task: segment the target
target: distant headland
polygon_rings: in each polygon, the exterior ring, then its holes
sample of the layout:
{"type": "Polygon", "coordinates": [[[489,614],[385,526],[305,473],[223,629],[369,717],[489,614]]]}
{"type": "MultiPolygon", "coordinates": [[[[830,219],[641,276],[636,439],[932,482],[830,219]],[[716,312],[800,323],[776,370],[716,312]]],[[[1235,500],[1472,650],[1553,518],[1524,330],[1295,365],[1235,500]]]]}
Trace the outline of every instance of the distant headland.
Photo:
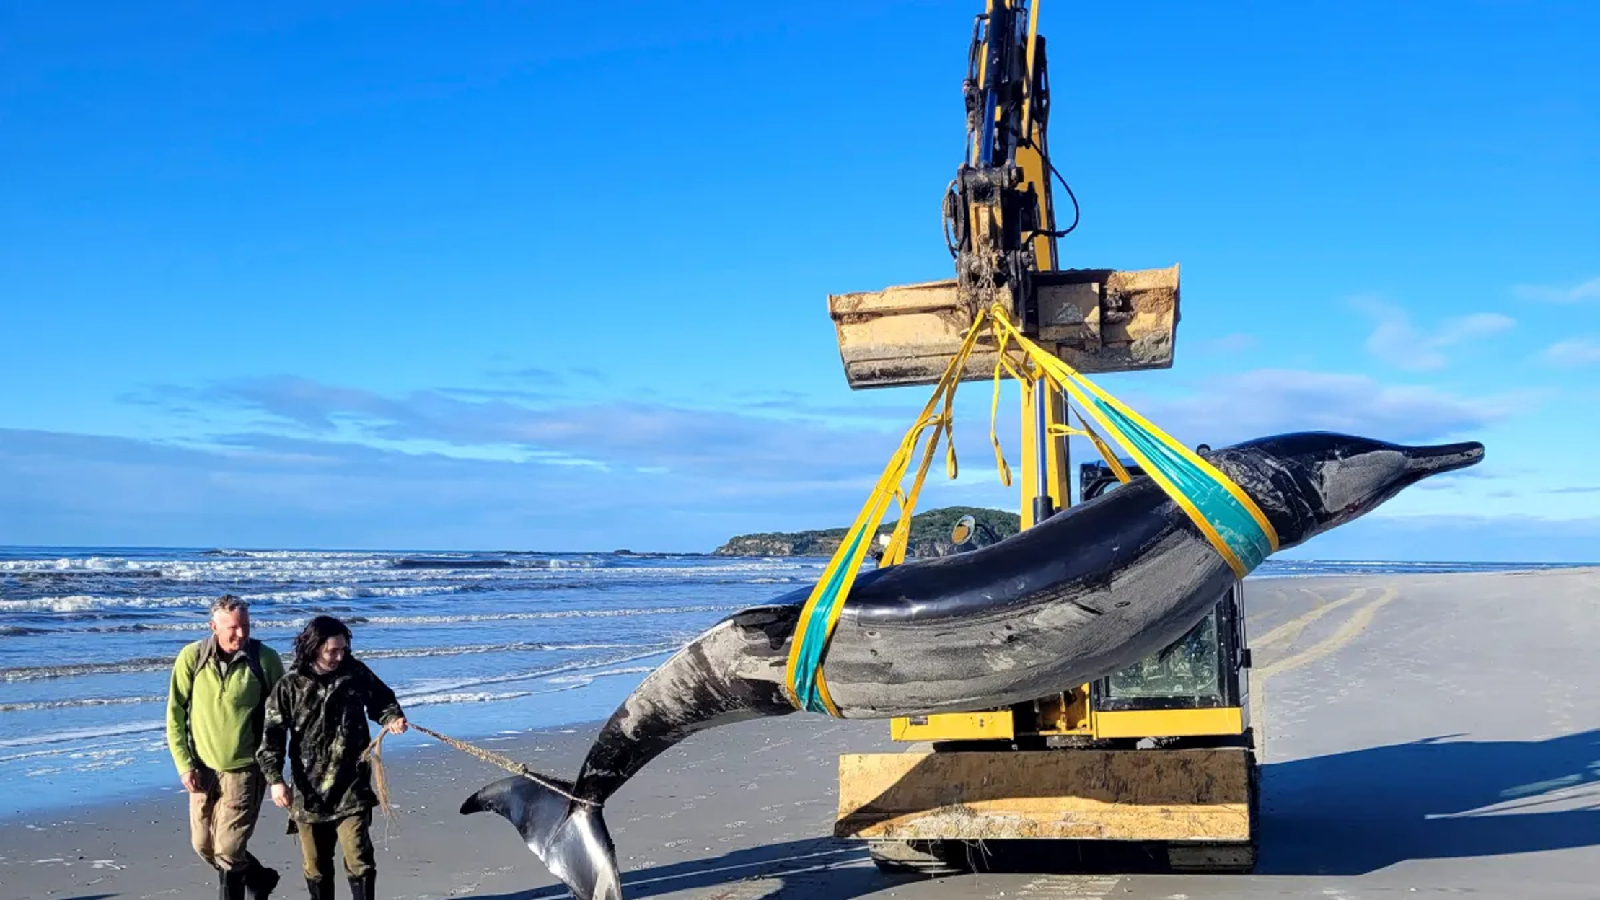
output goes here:
{"type": "MultiPolygon", "coordinates": [[[[1000,539],[1020,532],[1020,517],[1015,513],[995,509],[957,506],[925,511],[912,516],[907,552],[910,557],[946,556],[955,551],[950,532],[961,517],[971,514],[980,526],[986,526],[1000,539]]],[[[712,552],[716,556],[766,556],[777,557],[806,556],[829,557],[837,550],[848,528],[790,532],[757,533],[735,536],[712,552]]],[[[896,522],[886,522],[878,530],[884,536],[891,534],[896,522]]]]}

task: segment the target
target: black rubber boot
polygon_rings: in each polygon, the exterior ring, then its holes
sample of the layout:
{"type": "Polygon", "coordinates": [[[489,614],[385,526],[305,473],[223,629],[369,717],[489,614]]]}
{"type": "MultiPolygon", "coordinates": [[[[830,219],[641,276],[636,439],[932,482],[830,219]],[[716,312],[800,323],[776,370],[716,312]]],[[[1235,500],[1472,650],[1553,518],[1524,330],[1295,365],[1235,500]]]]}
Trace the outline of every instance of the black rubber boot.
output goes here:
{"type": "Polygon", "coordinates": [[[306,884],[310,900],[334,900],[334,882],[330,879],[314,879],[306,878],[306,884]]]}
{"type": "Polygon", "coordinates": [[[360,877],[352,877],[348,879],[351,890],[352,900],[375,900],[375,888],[376,870],[372,869],[360,877]]]}
{"type": "Polygon", "coordinates": [[[245,891],[245,880],[248,870],[244,869],[219,870],[219,900],[246,900],[245,891]]]}
{"type": "Polygon", "coordinates": [[[244,883],[249,900],[266,900],[279,883],[280,879],[279,873],[256,862],[252,867],[247,870],[244,883]]]}

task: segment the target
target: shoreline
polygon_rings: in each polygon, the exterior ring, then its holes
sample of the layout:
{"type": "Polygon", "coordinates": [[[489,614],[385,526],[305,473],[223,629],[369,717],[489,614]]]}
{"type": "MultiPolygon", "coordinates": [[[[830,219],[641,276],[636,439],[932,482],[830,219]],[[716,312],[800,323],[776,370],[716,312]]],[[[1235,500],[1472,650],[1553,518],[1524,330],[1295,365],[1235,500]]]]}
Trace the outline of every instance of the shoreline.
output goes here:
{"type": "MultiPolygon", "coordinates": [[[[0,829],[48,818],[67,820],[111,806],[133,807],[183,794],[175,768],[166,749],[163,732],[161,750],[142,763],[149,768],[159,768],[162,774],[158,778],[112,779],[113,788],[97,792],[87,783],[78,786],[52,804],[16,805],[17,792],[8,792],[5,800],[0,802],[0,829]]],[[[595,732],[605,722],[603,718],[514,730],[455,730],[437,727],[424,716],[408,715],[410,719],[451,737],[491,749],[509,743],[541,753],[546,745],[558,745],[578,735],[595,732]]],[[[391,735],[385,739],[382,756],[387,767],[392,769],[412,755],[431,751],[460,755],[457,751],[419,732],[399,736],[391,735]]],[[[370,722],[372,737],[377,738],[378,727],[370,722]]],[[[111,768],[102,774],[116,776],[117,770],[111,768]]]]}
{"type": "MultiPolygon", "coordinates": [[[[166,745],[163,698],[140,723],[109,733],[81,736],[69,731],[52,734],[50,742],[0,748],[0,760],[24,775],[6,779],[7,792],[0,799],[0,826],[32,817],[68,814],[108,802],[139,802],[177,788],[177,774],[166,745]],[[72,749],[86,738],[93,744],[85,749],[72,749]]],[[[474,742],[559,733],[600,723],[642,679],[647,667],[627,668],[627,674],[502,700],[435,702],[407,705],[404,692],[401,701],[409,719],[453,737],[474,742]]],[[[403,752],[417,740],[434,742],[419,733],[385,740],[388,752],[403,752]]],[[[651,661],[673,651],[661,651],[644,658],[651,661]]],[[[368,723],[374,738],[377,725],[368,723]]]]}

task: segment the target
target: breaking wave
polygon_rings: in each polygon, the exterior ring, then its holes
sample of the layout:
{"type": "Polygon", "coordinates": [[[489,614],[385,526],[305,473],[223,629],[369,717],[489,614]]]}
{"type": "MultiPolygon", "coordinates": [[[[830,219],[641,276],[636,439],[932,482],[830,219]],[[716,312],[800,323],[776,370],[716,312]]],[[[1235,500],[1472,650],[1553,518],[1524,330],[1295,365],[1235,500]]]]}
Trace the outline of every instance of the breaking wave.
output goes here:
{"type": "Polygon", "coordinates": [[[16,712],[55,709],[71,709],[100,706],[128,705],[166,701],[166,695],[153,695],[147,696],[78,698],[42,701],[27,701],[11,703],[0,703],[0,712],[16,712]]]}
{"type": "Polygon", "coordinates": [[[111,674],[121,674],[165,670],[173,665],[173,657],[144,657],[117,661],[72,663],[38,666],[22,666],[0,669],[0,681],[17,682],[56,678],[111,674]]]}
{"type": "Polygon", "coordinates": [[[531,612],[515,612],[466,615],[373,616],[348,621],[387,625],[452,624],[472,622],[504,622],[580,618],[584,619],[644,616],[668,616],[709,612],[730,612],[742,607],[735,605],[693,605],[670,607],[645,607],[614,609],[561,610],[531,612]]]}
{"type": "MultiPolygon", "coordinates": [[[[639,650],[643,646],[637,643],[578,643],[521,641],[504,643],[408,648],[373,649],[356,652],[356,657],[365,660],[396,660],[483,654],[533,652],[567,652],[593,650],[639,650]]],[[[169,670],[173,664],[173,656],[161,656],[109,661],[86,662],[0,668],[0,682],[20,682],[98,675],[148,672],[169,670]]],[[[661,645],[642,645],[658,652],[661,645]]],[[[6,704],[0,704],[0,713],[7,710],[6,704]]]]}

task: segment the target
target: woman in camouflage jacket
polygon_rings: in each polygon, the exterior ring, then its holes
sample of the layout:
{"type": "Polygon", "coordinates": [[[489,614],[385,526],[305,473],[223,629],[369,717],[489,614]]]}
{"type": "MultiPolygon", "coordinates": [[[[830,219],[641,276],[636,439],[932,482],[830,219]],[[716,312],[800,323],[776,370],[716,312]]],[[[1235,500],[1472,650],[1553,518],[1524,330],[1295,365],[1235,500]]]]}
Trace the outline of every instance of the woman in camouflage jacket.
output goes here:
{"type": "Polygon", "coordinates": [[[406,720],[392,690],[363,663],[349,655],[351,632],[340,620],[325,615],[313,618],[295,640],[293,663],[271,692],[266,705],[264,733],[256,756],[276,805],[289,810],[290,830],[299,832],[307,887],[313,900],[333,900],[333,852],[336,841],[340,845],[353,900],[374,900],[376,869],[370,833],[371,809],[377,804],[368,764],[361,757],[371,740],[368,718],[396,734],[406,731],[406,720]],[[282,778],[286,739],[292,787],[282,778]]]}

